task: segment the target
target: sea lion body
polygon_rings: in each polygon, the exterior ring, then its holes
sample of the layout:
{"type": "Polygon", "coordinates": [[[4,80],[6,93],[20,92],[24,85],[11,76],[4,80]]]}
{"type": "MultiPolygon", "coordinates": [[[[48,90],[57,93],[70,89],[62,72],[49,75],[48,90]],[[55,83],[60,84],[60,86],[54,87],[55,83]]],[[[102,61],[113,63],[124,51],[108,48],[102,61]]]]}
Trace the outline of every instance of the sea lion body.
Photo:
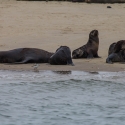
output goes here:
{"type": "Polygon", "coordinates": [[[72,58],[76,59],[77,58],[99,58],[98,53],[99,43],[99,39],[98,34],[99,36],[98,30],[92,30],[89,35],[89,39],[87,43],[81,47],[77,49],[72,52],[72,58]]]}
{"type": "Polygon", "coordinates": [[[85,0],[85,2],[90,3],[125,3],[125,0],[85,0]]]}
{"type": "Polygon", "coordinates": [[[50,57],[49,63],[52,65],[74,65],[71,58],[71,51],[69,47],[65,46],[61,46],[61,47],[57,49],[55,53],[50,57]]]}
{"type": "Polygon", "coordinates": [[[121,50],[117,53],[111,53],[106,60],[106,63],[110,63],[111,64],[114,62],[125,62],[125,48],[124,50],[121,50]]]}
{"type": "Polygon", "coordinates": [[[19,49],[15,49],[7,51],[0,51],[0,63],[17,63],[21,64],[26,63],[48,63],[49,59],[53,53],[48,52],[44,50],[35,48],[17,48],[19,49]]]}
{"type": "Polygon", "coordinates": [[[112,64],[114,62],[125,62],[125,40],[121,40],[115,43],[112,43],[109,48],[108,54],[108,58],[106,59],[106,63],[111,63],[112,64]]]}
{"type": "Polygon", "coordinates": [[[85,0],[72,0],[72,2],[85,2],[85,0]]]}

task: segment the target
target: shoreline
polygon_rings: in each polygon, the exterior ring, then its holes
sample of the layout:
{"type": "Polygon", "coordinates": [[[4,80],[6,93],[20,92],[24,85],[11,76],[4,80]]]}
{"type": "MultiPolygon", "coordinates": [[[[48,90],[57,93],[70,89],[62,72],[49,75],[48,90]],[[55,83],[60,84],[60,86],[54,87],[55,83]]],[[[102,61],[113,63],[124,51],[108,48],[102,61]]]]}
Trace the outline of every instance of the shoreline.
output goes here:
{"type": "MultiPolygon", "coordinates": [[[[51,65],[47,63],[43,63],[45,64],[38,63],[38,70],[42,70],[47,71],[47,70],[54,71],[77,71],[92,72],[116,72],[125,71],[124,64],[120,64],[119,68],[118,65],[119,64],[109,64],[89,63],[88,65],[88,60],[87,60],[84,62],[79,60],[75,61],[73,62],[75,62],[75,66],[63,65],[51,65]],[[83,62],[83,64],[81,63],[83,62]]],[[[34,63],[30,63],[32,64],[0,64],[0,68],[1,66],[0,70],[7,70],[22,71],[30,71],[30,70],[34,71],[34,67],[33,69],[34,63]]]]}
{"type": "Polygon", "coordinates": [[[10,70],[6,69],[0,69],[1,74],[3,72],[4,73],[8,73],[12,75],[11,72],[17,73],[16,72],[20,74],[21,73],[33,73],[37,74],[46,73],[44,74],[51,73],[63,75],[68,75],[69,73],[69,75],[73,73],[74,75],[74,72],[77,76],[79,73],[79,76],[81,72],[82,73],[81,76],[83,73],[87,73],[93,75],[100,75],[104,73],[105,75],[111,75],[115,73],[115,74],[119,73],[117,74],[121,73],[125,73],[125,69],[124,71],[90,71],[76,70],[41,70],[35,71],[32,69],[27,69],[29,70],[25,69],[20,70],[16,69],[8,69],[10,70]],[[105,74],[107,73],[109,73],[109,74],[105,74]]]}

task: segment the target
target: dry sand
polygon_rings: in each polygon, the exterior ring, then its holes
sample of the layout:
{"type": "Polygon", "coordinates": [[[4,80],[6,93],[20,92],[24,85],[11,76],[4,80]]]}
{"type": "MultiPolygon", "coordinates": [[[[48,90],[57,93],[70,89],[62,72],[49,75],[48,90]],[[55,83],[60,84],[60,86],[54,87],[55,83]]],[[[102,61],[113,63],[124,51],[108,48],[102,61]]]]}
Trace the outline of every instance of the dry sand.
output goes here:
{"type": "MultiPolygon", "coordinates": [[[[39,1],[35,2],[7,0],[0,0],[0,51],[23,47],[31,47],[38,48],[53,52],[61,45],[66,45],[70,47],[72,51],[77,48],[83,45],[87,42],[89,34],[91,30],[96,29],[99,31],[99,36],[100,42],[98,54],[103,58],[97,59],[78,59],[73,60],[75,66],[54,66],[47,64],[39,64],[39,70],[71,70],[94,71],[125,71],[125,64],[116,63],[114,64],[106,64],[105,61],[107,57],[109,45],[114,42],[116,42],[119,40],[125,39],[125,4],[92,4],[83,3],[61,2],[43,2],[39,1]],[[108,5],[112,6],[111,10],[106,8],[108,5]]],[[[0,64],[0,69],[19,70],[33,70],[32,64],[16,65],[12,65],[0,64]]]]}

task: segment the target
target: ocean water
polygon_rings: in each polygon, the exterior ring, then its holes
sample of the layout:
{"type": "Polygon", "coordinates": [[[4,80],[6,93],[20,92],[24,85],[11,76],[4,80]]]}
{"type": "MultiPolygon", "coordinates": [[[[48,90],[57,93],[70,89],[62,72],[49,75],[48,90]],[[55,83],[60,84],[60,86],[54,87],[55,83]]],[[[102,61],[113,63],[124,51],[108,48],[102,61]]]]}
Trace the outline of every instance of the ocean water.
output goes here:
{"type": "Polygon", "coordinates": [[[8,71],[0,70],[0,125],[125,125],[125,72],[94,72],[70,71],[64,71],[66,72],[58,71],[42,71],[38,72],[28,71],[8,71]]]}

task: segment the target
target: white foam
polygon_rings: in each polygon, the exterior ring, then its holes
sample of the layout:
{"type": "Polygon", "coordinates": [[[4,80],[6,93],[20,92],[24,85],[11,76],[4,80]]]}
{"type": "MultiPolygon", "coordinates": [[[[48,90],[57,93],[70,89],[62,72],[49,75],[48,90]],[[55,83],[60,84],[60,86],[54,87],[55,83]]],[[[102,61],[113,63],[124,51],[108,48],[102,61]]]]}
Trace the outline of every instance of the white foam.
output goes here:
{"type": "Polygon", "coordinates": [[[108,81],[113,82],[124,83],[125,72],[91,72],[75,71],[66,71],[68,72],[59,71],[61,72],[57,71],[40,71],[36,73],[37,72],[29,71],[12,71],[4,70],[0,70],[0,80],[19,81],[17,80],[26,81],[31,82],[29,81],[36,82],[47,82],[58,81],[74,79],[77,80],[91,80],[108,81]]]}

